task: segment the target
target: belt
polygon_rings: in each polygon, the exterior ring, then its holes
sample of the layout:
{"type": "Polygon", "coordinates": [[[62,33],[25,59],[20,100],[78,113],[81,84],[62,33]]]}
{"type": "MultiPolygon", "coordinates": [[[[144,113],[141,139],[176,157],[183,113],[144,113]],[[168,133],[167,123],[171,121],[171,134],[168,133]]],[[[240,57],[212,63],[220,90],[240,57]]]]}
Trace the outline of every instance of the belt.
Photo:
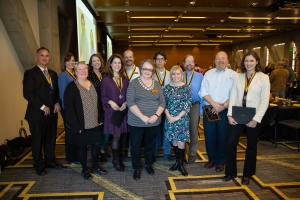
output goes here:
{"type": "Polygon", "coordinates": [[[193,103],[192,104],[192,105],[199,104],[199,102],[195,102],[193,103]]]}

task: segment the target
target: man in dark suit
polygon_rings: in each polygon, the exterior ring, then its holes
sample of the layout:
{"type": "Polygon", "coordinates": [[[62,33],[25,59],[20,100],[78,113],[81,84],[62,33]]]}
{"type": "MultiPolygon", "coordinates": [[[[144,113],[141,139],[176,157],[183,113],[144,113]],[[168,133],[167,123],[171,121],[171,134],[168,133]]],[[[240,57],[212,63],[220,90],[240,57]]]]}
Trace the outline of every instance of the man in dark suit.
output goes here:
{"type": "Polygon", "coordinates": [[[28,102],[25,118],[28,122],[32,138],[32,154],[34,162],[34,166],[38,175],[43,176],[46,174],[43,162],[42,149],[44,145],[44,159],[46,168],[61,168],[61,164],[55,162],[55,154],[54,154],[57,129],[57,113],[61,108],[59,102],[57,78],[56,72],[47,68],[47,65],[49,61],[49,50],[44,47],[40,47],[36,53],[36,66],[31,69],[25,71],[23,82],[23,96],[28,102]]]}

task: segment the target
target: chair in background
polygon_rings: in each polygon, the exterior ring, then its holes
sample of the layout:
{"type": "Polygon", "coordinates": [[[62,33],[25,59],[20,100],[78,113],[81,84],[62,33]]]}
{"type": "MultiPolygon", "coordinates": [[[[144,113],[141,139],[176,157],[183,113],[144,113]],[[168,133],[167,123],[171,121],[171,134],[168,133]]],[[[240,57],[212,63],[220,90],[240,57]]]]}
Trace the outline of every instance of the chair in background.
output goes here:
{"type": "MultiPolygon", "coordinates": [[[[278,124],[284,125],[294,129],[295,130],[297,143],[298,149],[298,153],[300,153],[299,146],[298,131],[299,128],[300,130],[300,120],[292,119],[288,120],[283,120],[278,122],[278,124]]],[[[300,111],[299,109],[298,115],[298,119],[300,119],[300,111]]],[[[276,141],[275,139],[275,145],[276,147],[274,148],[277,148],[276,141]]],[[[275,138],[276,136],[276,131],[275,133],[275,138]]]]}
{"type": "MultiPolygon", "coordinates": [[[[270,106],[267,110],[261,122],[262,126],[269,127],[273,128],[272,129],[272,136],[274,132],[273,143],[275,142],[275,148],[277,149],[277,143],[274,141],[276,141],[276,130],[275,125],[276,127],[276,121],[273,119],[276,117],[278,110],[278,106],[270,106]]],[[[266,137],[265,135],[264,137],[266,137]]]]}

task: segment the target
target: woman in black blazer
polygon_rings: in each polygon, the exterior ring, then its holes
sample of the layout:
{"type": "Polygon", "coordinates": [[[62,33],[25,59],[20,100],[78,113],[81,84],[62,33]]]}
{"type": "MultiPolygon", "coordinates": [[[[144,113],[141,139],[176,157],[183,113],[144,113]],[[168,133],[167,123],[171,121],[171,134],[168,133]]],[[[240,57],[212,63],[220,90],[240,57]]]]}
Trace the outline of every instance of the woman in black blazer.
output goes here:
{"type": "Polygon", "coordinates": [[[84,62],[80,62],[75,65],[75,72],[77,79],[70,83],[67,87],[64,94],[64,98],[66,117],[67,119],[66,126],[70,127],[71,129],[77,145],[77,153],[78,159],[82,166],[82,171],[81,173],[84,178],[87,179],[91,177],[87,167],[87,145],[92,144],[91,152],[92,158],[92,165],[91,172],[101,174],[107,174],[107,171],[101,168],[98,164],[101,140],[102,138],[102,128],[100,127],[103,123],[103,113],[104,113],[99,101],[99,92],[96,87],[92,82],[87,79],[88,73],[88,67],[84,62]]]}

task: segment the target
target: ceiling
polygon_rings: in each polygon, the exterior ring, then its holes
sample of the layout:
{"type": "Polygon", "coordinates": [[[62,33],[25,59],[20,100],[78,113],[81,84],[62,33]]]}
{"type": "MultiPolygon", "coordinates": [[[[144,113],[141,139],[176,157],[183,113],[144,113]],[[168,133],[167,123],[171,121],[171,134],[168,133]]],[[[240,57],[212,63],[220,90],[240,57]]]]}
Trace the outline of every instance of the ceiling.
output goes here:
{"type": "Polygon", "coordinates": [[[90,5],[96,14],[97,23],[104,23],[115,45],[139,46],[196,45],[212,45],[235,44],[268,36],[300,28],[300,4],[299,0],[280,1],[276,0],[172,0],[87,0],[90,5]]]}

